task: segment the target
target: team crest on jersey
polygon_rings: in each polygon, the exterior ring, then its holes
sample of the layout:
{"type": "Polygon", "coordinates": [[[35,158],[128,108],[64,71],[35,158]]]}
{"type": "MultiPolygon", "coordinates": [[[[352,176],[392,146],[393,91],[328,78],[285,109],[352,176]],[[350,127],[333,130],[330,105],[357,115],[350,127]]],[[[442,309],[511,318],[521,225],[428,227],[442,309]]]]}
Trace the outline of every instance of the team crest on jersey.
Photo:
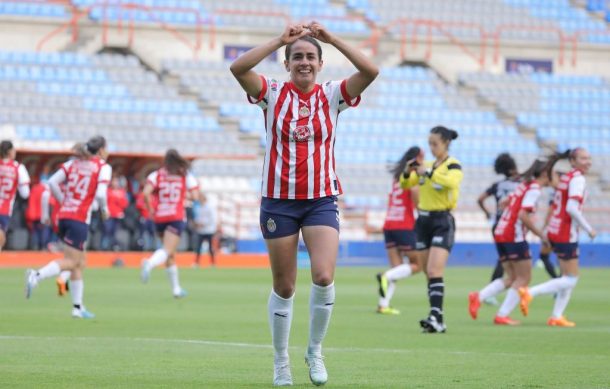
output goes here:
{"type": "Polygon", "coordinates": [[[277,227],[277,226],[275,222],[272,218],[269,218],[267,221],[266,225],[267,229],[270,233],[274,233],[276,231],[277,227]]]}
{"type": "Polygon", "coordinates": [[[311,138],[313,134],[309,126],[299,126],[294,129],[292,136],[293,141],[296,142],[308,142],[311,138]]]}
{"type": "Polygon", "coordinates": [[[270,87],[272,91],[277,91],[278,87],[278,84],[276,80],[272,80],[270,84],[270,87]]]}
{"type": "Polygon", "coordinates": [[[299,116],[302,117],[308,117],[310,115],[310,111],[308,107],[304,106],[299,109],[299,116]]]}

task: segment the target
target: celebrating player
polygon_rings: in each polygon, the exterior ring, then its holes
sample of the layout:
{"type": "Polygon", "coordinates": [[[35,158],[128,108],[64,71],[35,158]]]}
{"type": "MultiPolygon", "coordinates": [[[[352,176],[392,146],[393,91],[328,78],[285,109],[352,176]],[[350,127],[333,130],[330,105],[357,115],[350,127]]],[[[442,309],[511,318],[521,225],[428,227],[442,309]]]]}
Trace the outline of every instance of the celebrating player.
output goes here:
{"type": "Polygon", "coordinates": [[[292,385],[292,379],[288,355],[288,344],[292,315],[297,268],[296,257],[300,230],[311,257],[312,286],[310,300],[310,334],[306,357],[311,381],[318,386],[324,384],[328,378],[322,357],[321,344],[326,334],[335,299],[334,276],[339,236],[339,220],[336,196],[343,192],[335,171],[334,149],[338,115],[341,111],[359,104],[361,94],[378,75],[378,69],[367,57],[315,21],[308,25],[296,24],[287,26],[282,35],[245,53],[231,65],[231,71],[247,94],[250,102],[258,105],[264,110],[267,135],[266,152],[263,171],[262,200],[260,216],[261,228],[269,250],[273,279],[273,289],[268,300],[268,312],[275,354],[274,385],[292,385]],[[343,81],[333,81],[317,84],[316,79],[323,66],[321,47],[317,40],[334,46],[356,67],[357,72],[343,81]],[[282,46],[286,46],[284,66],[291,79],[287,82],[277,81],[258,74],[251,69],[282,46]]]}
{"type": "Polygon", "coordinates": [[[30,190],[29,186],[30,180],[29,175],[25,166],[15,160],[16,156],[16,151],[11,141],[7,140],[3,140],[0,144],[0,239],[0,252],[6,243],[6,236],[13,209],[16,193],[18,190],[21,197],[25,199],[29,198],[30,190]]]}
{"type": "Polygon", "coordinates": [[[393,179],[392,191],[389,196],[387,213],[383,229],[387,252],[390,263],[391,269],[383,273],[377,274],[380,297],[377,312],[381,314],[397,314],[401,312],[389,306],[396,287],[396,282],[420,271],[421,267],[415,246],[416,239],[414,209],[418,201],[419,192],[417,186],[407,190],[403,190],[400,185],[400,177],[405,169],[407,162],[414,160],[419,164],[423,164],[424,154],[420,147],[414,146],[409,149],[392,169],[393,179]],[[408,257],[409,263],[403,263],[403,256],[408,257]]]}
{"type": "Polygon", "coordinates": [[[163,167],[149,175],[143,191],[147,209],[154,219],[156,230],[162,240],[163,246],[154,252],[151,257],[142,261],[141,268],[141,279],[143,283],[147,283],[153,268],[162,264],[166,264],[166,269],[174,298],[186,297],[186,291],[180,286],[178,272],[174,257],[183,232],[186,226],[186,217],[184,207],[185,200],[188,194],[195,200],[198,196],[198,183],[194,176],[188,172],[189,164],[175,149],[169,149],[165,155],[163,167]],[[156,198],[156,207],[153,209],[153,193],[156,198]]]}
{"type": "Polygon", "coordinates": [[[95,136],[79,148],[76,158],[66,162],[62,166],[49,180],[49,185],[53,194],[61,204],[58,215],[58,221],[59,235],[63,243],[64,258],[52,261],[37,271],[30,269],[26,271],[26,298],[30,297],[33,289],[44,279],[59,275],[62,270],[71,270],[70,289],[73,305],[72,316],[76,318],[94,318],[93,314],[87,310],[83,304],[83,293],[84,289],[83,274],[86,259],[85,246],[88,234],[88,225],[90,221],[92,204],[94,200],[98,203],[103,219],[108,215],[106,197],[107,189],[112,173],[112,168],[104,161],[107,156],[106,147],[106,140],[101,136],[95,136]],[[60,185],[66,183],[64,192],[60,185]]]}
{"type": "Polygon", "coordinates": [[[553,201],[553,213],[548,225],[548,239],[554,251],[559,259],[562,276],[535,286],[528,290],[525,285],[519,290],[521,301],[521,310],[524,315],[528,315],[529,305],[534,296],[546,294],[557,294],[552,314],[547,323],[550,326],[574,327],[575,323],[566,319],[563,314],[569,302],[572,291],[578,282],[578,274],[579,254],[578,245],[579,227],[585,230],[592,240],[596,237],[596,232],[587,221],[581,212],[586,193],[586,185],[585,176],[591,166],[591,155],[582,147],[567,151],[559,157],[568,158],[572,168],[570,172],[561,176],[553,201]]]}

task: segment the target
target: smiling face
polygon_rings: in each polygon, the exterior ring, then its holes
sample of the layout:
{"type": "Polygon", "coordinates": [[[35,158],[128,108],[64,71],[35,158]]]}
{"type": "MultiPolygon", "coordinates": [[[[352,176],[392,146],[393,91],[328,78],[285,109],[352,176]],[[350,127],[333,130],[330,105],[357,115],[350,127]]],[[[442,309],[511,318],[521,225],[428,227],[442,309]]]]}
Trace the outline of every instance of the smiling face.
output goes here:
{"type": "Polygon", "coordinates": [[[585,149],[580,148],[575,151],[574,156],[570,160],[571,165],[575,168],[581,170],[585,175],[591,167],[592,163],[591,156],[585,149]]]}
{"type": "Polygon", "coordinates": [[[291,46],[288,59],[284,61],[287,71],[290,72],[290,79],[298,88],[306,92],[310,91],[313,87],[316,81],[317,73],[321,70],[323,63],[319,55],[318,48],[313,44],[304,40],[298,40],[291,46]]]}

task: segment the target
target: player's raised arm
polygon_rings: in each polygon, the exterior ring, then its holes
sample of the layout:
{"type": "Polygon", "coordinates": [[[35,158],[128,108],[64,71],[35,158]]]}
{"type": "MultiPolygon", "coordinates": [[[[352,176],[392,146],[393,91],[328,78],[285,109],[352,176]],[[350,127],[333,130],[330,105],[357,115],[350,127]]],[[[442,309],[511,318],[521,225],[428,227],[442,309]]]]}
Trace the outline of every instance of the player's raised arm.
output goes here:
{"type": "Polygon", "coordinates": [[[302,24],[293,24],[286,27],[282,35],[266,43],[256,47],[248,51],[235,60],[230,67],[231,72],[249,96],[258,97],[263,88],[261,77],[255,72],[252,69],[264,59],[275,51],[283,46],[291,43],[302,37],[312,32],[302,24]]]}
{"type": "Polygon", "coordinates": [[[361,52],[357,49],[351,46],[345,41],[328,31],[324,26],[319,23],[314,21],[308,26],[311,31],[311,36],[325,43],[331,44],[338,50],[355,66],[358,71],[352,75],[347,80],[346,88],[350,97],[354,98],[358,96],[372,83],[379,73],[379,68],[361,52]]]}

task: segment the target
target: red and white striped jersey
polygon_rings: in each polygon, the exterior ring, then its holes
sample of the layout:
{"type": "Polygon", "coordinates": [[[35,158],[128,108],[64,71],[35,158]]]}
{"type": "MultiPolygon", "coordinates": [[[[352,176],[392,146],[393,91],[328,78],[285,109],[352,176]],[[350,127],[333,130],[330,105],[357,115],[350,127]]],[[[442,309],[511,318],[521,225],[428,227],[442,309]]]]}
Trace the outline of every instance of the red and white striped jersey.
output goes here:
{"type": "Polygon", "coordinates": [[[146,181],[152,185],[157,199],[157,202],[153,218],[155,223],[164,223],[176,221],[182,221],[186,219],[184,204],[187,191],[195,190],[199,187],[197,181],[193,175],[189,173],[185,176],[170,174],[164,167],[149,174],[146,181]]]}
{"type": "Polygon", "coordinates": [[[414,211],[414,206],[410,189],[402,189],[399,182],[394,181],[391,193],[389,194],[388,207],[383,230],[413,230],[415,222],[414,211]]]}
{"type": "Polygon", "coordinates": [[[584,176],[580,170],[574,169],[568,173],[561,176],[559,183],[556,189],[552,205],[553,213],[549,221],[547,232],[548,237],[552,242],[561,243],[569,243],[578,242],[579,227],[577,222],[573,221],[571,216],[566,210],[569,199],[577,200],[580,204],[581,209],[586,196],[586,181],[584,176]]]}
{"type": "Polygon", "coordinates": [[[59,220],[66,219],[74,220],[86,223],[90,223],[91,208],[96,195],[97,188],[99,184],[108,184],[112,175],[112,168],[101,158],[96,156],[89,159],[76,159],[65,162],[51,179],[61,182],[65,182],[64,198],[61,204],[57,217],[59,220]]]}
{"type": "Polygon", "coordinates": [[[0,162],[0,215],[7,216],[11,216],[16,195],[18,188],[30,184],[30,180],[29,175],[25,166],[14,160],[8,159],[2,159],[0,162]]]}
{"type": "Polygon", "coordinates": [[[519,218],[519,211],[524,210],[530,212],[535,212],[536,204],[541,194],[541,186],[535,181],[521,183],[509,196],[509,202],[504,210],[500,219],[494,231],[494,238],[497,243],[515,243],[525,241],[527,230],[525,226],[519,218]]]}
{"type": "Polygon", "coordinates": [[[263,88],[257,99],[248,96],[248,101],[261,107],[264,113],[267,137],[262,186],[262,196],[277,199],[312,199],[341,194],[342,189],[335,171],[335,162],[334,151],[338,114],[347,108],[358,106],[361,97],[351,98],[347,94],[346,81],[330,81],[323,84],[316,84],[312,91],[308,93],[300,92],[292,82],[281,82],[261,76],[263,83],[263,88]]]}

